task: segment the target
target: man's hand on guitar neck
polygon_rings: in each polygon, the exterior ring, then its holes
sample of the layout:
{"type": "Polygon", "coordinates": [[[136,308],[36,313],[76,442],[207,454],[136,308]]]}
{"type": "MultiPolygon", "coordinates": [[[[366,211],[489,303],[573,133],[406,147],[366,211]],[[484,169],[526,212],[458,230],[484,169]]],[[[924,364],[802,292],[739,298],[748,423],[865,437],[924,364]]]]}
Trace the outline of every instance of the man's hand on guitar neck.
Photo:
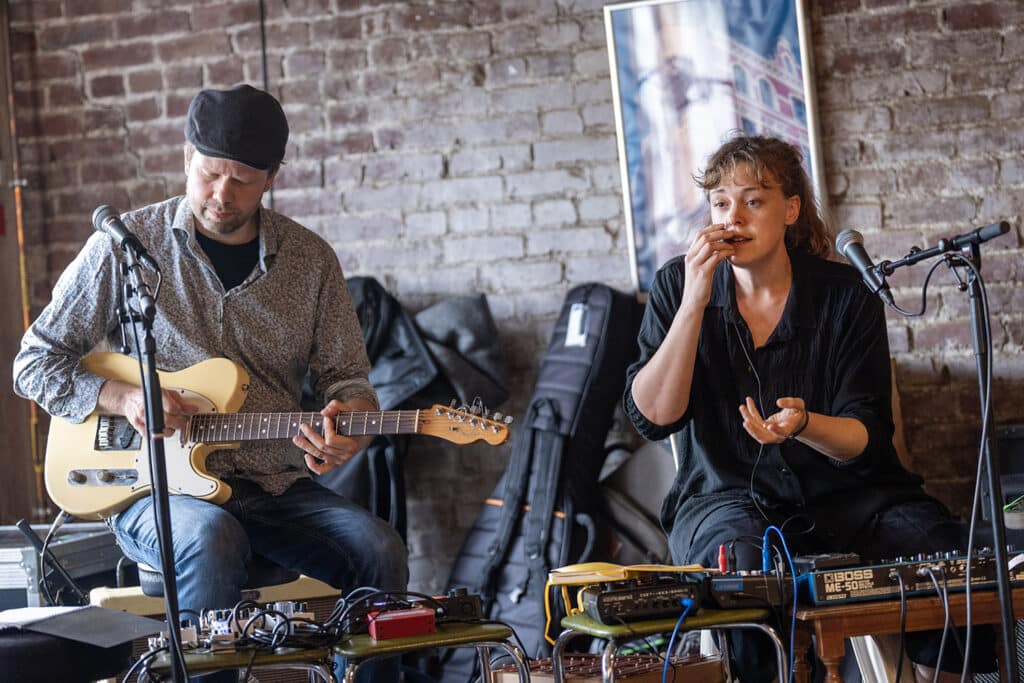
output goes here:
{"type": "MultiPolygon", "coordinates": [[[[124,415],[138,432],[144,436],[148,433],[146,429],[145,402],[141,388],[119,380],[107,379],[102,386],[97,403],[97,410],[109,414],[124,415]]],[[[184,401],[178,393],[162,389],[161,394],[165,425],[164,436],[170,436],[177,430],[186,428],[189,416],[196,412],[196,408],[184,401]]]]}
{"type": "Polygon", "coordinates": [[[361,451],[372,440],[373,436],[352,437],[340,435],[334,429],[334,419],[340,412],[363,411],[377,411],[377,407],[367,400],[360,398],[353,398],[345,403],[333,399],[319,412],[328,419],[324,420],[324,430],[322,434],[313,429],[311,425],[305,424],[300,425],[301,434],[293,437],[293,443],[305,452],[305,463],[310,470],[317,474],[324,474],[345,463],[361,451]]]}

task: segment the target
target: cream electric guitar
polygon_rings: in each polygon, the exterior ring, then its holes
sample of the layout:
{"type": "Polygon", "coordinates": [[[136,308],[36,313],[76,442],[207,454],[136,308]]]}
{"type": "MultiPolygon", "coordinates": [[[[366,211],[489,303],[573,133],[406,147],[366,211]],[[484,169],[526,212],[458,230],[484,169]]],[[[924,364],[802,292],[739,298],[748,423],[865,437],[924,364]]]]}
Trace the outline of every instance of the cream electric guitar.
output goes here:
{"type": "MultiPolygon", "coordinates": [[[[301,423],[323,432],[324,417],[318,413],[236,413],[244,401],[249,379],[246,371],[228,359],[213,358],[177,372],[158,372],[162,389],[178,392],[186,402],[199,408],[189,419],[187,428],[164,440],[169,492],[188,495],[220,504],[230,499],[231,488],[204,469],[207,455],[214,450],[238,448],[241,441],[290,438],[298,433],[301,423]]],[[[63,510],[81,519],[102,519],[127,507],[135,500],[149,494],[152,487],[147,444],[124,417],[94,413],[79,425],[56,417],[51,420],[45,460],[45,482],[51,498],[63,510]]],[[[483,440],[492,445],[502,444],[509,436],[507,424],[477,414],[469,410],[436,405],[424,410],[345,412],[335,418],[335,431],[346,436],[409,434],[423,434],[462,444],[483,440]]],[[[116,353],[96,353],[83,358],[83,366],[99,376],[140,385],[137,359],[116,353]]]]}

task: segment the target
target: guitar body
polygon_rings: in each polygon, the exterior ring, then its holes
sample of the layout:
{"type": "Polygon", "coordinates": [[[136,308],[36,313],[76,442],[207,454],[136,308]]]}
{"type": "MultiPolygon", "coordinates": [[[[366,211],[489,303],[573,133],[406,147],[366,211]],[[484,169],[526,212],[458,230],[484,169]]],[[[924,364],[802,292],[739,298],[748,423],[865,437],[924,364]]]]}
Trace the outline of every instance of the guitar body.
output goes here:
{"type": "MultiPolygon", "coordinates": [[[[123,509],[138,499],[149,494],[152,487],[147,444],[136,435],[130,444],[126,419],[94,413],[79,425],[57,417],[51,420],[45,460],[45,481],[49,495],[60,508],[81,519],[102,519],[123,509]]],[[[212,358],[177,372],[158,372],[162,389],[179,392],[188,403],[198,406],[201,413],[236,413],[243,403],[249,378],[244,369],[226,358],[212,358]]],[[[218,443],[214,445],[186,441],[181,429],[164,440],[169,493],[188,495],[218,503],[226,502],[232,493],[230,487],[205,471],[206,456],[214,450],[238,447],[239,443],[218,443]]],[[[136,358],[114,353],[95,353],[83,359],[83,366],[100,376],[140,386],[139,366],[136,358]]]]}

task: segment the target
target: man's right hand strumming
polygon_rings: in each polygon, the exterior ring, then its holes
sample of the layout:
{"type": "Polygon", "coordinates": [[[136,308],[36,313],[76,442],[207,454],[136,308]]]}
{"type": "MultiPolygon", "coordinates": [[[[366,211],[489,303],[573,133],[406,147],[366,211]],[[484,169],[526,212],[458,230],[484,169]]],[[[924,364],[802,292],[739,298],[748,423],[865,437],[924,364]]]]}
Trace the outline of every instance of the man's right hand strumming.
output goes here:
{"type": "MultiPolygon", "coordinates": [[[[140,434],[147,436],[144,395],[141,388],[118,380],[107,380],[101,388],[97,405],[98,409],[106,413],[124,415],[140,434]]],[[[180,395],[166,389],[161,392],[165,426],[164,435],[169,436],[179,429],[187,427],[188,417],[196,412],[195,408],[183,400],[180,395]]]]}

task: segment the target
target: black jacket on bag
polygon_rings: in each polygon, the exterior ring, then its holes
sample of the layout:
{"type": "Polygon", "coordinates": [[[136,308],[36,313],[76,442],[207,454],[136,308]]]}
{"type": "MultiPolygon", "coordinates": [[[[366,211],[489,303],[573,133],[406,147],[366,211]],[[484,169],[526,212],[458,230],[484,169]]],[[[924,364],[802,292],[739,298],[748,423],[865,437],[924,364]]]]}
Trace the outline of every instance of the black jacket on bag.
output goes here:
{"type": "MultiPolygon", "coordinates": [[[[410,317],[397,300],[374,278],[354,277],[346,280],[359,318],[371,366],[369,378],[377,393],[381,410],[409,410],[427,408],[436,403],[447,405],[453,399],[470,406],[478,397],[488,408],[495,408],[507,399],[506,380],[497,330],[484,295],[453,298],[442,301],[410,317]]],[[[345,465],[316,478],[320,484],[363,505],[388,522],[404,536],[406,531],[403,462],[409,450],[408,436],[381,436],[345,465]]],[[[322,406],[308,405],[307,410],[319,410],[322,406]]]]}

